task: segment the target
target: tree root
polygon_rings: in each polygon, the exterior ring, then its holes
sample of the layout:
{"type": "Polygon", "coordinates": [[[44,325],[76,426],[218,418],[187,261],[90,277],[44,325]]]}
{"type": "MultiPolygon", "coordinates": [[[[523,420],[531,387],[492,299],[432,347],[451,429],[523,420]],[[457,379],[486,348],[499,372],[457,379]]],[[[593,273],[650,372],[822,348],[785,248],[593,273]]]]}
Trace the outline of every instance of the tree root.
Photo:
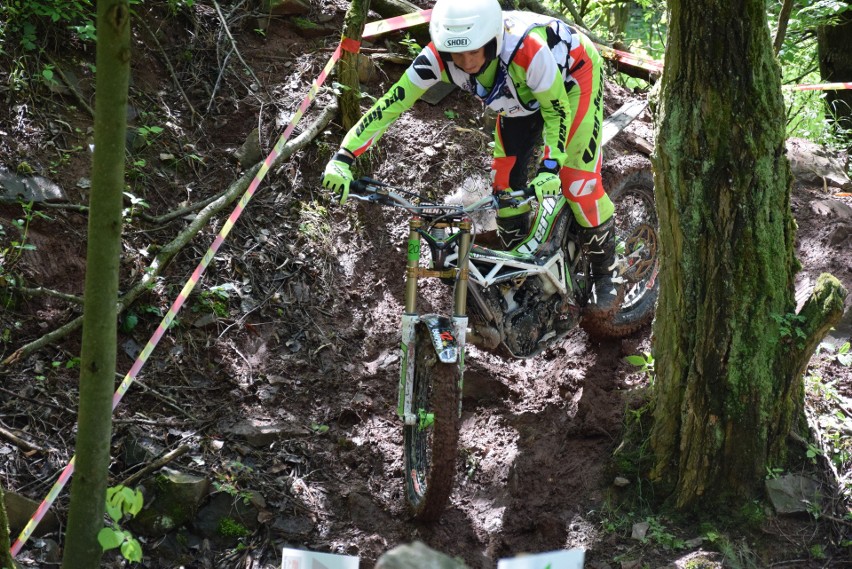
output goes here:
{"type": "MultiPolygon", "coordinates": [[[[245,192],[261,166],[260,162],[247,171],[229,187],[227,191],[200,211],[189,226],[161,249],[145,272],[143,278],[118,300],[118,313],[123,312],[140,296],[150,288],[168,264],[196,235],[204,227],[209,223],[210,219],[232,203],[245,192]]],[[[277,168],[294,153],[304,147],[323,129],[328,125],[338,110],[336,103],[331,103],[326,107],[318,118],[302,133],[284,146],[281,153],[270,166],[270,170],[277,168]]],[[[39,349],[60,339],[81,327],[83,320],[82,314],[60,327],[21,347],[1,362],[0,366],[6,366],[16,363],[39,349]]]]}

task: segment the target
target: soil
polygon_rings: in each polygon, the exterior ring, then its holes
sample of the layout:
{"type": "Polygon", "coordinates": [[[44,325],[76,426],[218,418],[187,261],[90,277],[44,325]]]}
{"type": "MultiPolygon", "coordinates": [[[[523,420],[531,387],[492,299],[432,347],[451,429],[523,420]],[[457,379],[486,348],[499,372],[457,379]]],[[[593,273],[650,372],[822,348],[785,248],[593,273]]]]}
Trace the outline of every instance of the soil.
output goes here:
{"type": "MultiPolygon", "coordinates": [[[[583,547],[589,567],[849,567],[847,503],[840,499],[819,518],[766,516],[754,533],[727,535],[728,551],[692,521],[650,514],[655,497],[635,478],[629,491],[616,489],[613,459],[626,421],[644,410],[648,377],[623,358],[650,350],[650,327],[625,340],[595,343],[579,328],[534,358],[520,361],[472,348],[468,358],[457,477],[450,503],[439,523],[412,522],[403,504],[401,429],[395,414],[399,362],[398,347],[404,267],[404,220],[396,213],[352,203],[338,207],[319,186],[322,169],[343,135],[335,123],[266,178],[115,413],[111,483],[119,482],[136,470],[126,459],[129,443],[147,437],[165,451],[187,444],[191,449],[169,466],[213,479],[221,491],[256,492],[260,527],[238,544],[200,543],[186,567],[278,567],[283,546],[360,556],[364,568],[397,544],[419,540],[478,569],[521,553],[583,547]],[[280,426],[285,434],[258,447],[233,431],[245,423],[280,426]],[[650,540],[631,540],[631,524],[652,517],[655,524],[650,540]]],[[[256,128],[265,157],[332,53],[346,7],[326,2],[309,16],[323,22],[313,39],[300,35],[291,18],[274,17],[261,35],[254,20],[229,14],[231,31],[251,74],[234,55],[213,9],[201,2],[171,17],[160,3],[141,4],[134,34],[130,129],[157,126],[163,132],[128,137],[128,194],[145,201],[128,214],[121,268],[122,291],[136,283],[158,250],[188,224],[187,218],[153,224],[138,215],[158,216],[219,193],[243,173],[235,154],[256,128]]],[[[3,269],[28,285],[80,296],[83,290],[87,217],[62,205],[87,203],[92,120],[79,100],[93,102],[92,46],[74,45],[57,60],[80,94],[35,83],[32,90],[13,91],[9,73],[0,72],[0,94],[9,104],[0,107],[0,166],[46,176],[61,187],[66,198],[36,207],[26,238],[34,247],[3,269]]],[[[0,437],[0,471],[5,488],[41,501],[73,453],[80,332],[76,332],[3,369],[0,426],[33,443],[36,451],[0,437]]],[[[440,196],[488,187],[490,130],[479,104],[455,91],[436,107],[420,102],[389,130],[363,167],[365,173],[422,194],[440,196]]],[[[819,274],[829,270],[852,291],[852,217],[840,207],[830,210],[820,204],[852,204],[837,188],[797,184],[793,188],[802,299],[819,274]]],[[[118,373],[126,374],[219,230],[223,215],[190,242],[121,320],[118,373]]],[[[54,296],[14,294],[0,314],[1,358],[79,315],[82,306],[54,296]]],[[[644,161],[654,133],[647,111],[606,148],[608,176],[644,161]]],[[[833,404],[808,392],[811,408],[824,417],[850,406],[852,370],[826,349],[811,364],[836,396],[833,404]]],[[[365,91],[377,97],[400,75],[405,66],[384,62],[365,91]]],[[[144,540],[145,567],[174,567],[161,540],[144,540]]],[[[0,204],[3,248],[18,236],[9,223],[24,216],[20,205],[0,204]]],[[[607,113],[638,96],[609,79],[606,94],[607,113]]],[[[51,566],[37,539],[18,558],[24,566],[51,566]]],[[[322,90],[296,130],[310,124],[334,96],[322,90]]],[[[442,288],[428,288],[422,310],[447,306],[442,288]]],[[[849,311],[830,341],[837,346],[850,339],[849,311]]],[[[67,512],[67,490],[53,507],[62,518],[67,512]]],[[[849,483],[850,459],[838,468],[849,483]]],[[[104,565],[121,565],[111,553],[104,565]]]]}

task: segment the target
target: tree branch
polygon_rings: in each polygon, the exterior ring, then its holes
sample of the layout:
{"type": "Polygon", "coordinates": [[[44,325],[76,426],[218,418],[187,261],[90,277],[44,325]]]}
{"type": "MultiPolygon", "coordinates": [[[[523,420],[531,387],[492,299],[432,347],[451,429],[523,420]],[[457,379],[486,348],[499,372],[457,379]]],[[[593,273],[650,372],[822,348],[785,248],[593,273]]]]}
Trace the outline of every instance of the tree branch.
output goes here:
{"type": "MultiPolygon", "coordinates": [[[[122,312],[147,290],[177,253],[218,213],[244,193],[260,168],[260,162],[247,171],[229,187],[226,193],[203,209],[187,228],[162,248],[152,262],[142,279],[118,300],[118,313],[122,312]]],[[[297,137],[285,145],[281,153],[270,166],[270,170],[274,169],[296,152],[308,144],[329,123],[338,110],[336,103],[331,103],[323,111],[316,121],[297,137]]],[[[83,319],[81,315],[57,329],[21,347],[1,362],[0,366],[11,365],[39,349],[66,336],[81,327],[83,319]]]]}

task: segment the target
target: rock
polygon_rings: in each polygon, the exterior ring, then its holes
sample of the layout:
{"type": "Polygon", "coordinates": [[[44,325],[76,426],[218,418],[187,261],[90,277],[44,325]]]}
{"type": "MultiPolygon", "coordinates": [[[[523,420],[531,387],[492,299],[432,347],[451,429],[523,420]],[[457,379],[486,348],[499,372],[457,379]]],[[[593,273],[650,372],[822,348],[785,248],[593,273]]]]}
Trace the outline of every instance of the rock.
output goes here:
{"type": "Polygon", "coordinates": [[[243,168],[248,168],[260,162],[262,155],[258,128],[254,128],[248,136],[246,140],[240,148],[233,153],[243,168]]]}
{"type": "Polygon", "coordinates": [[[839,200],[831,199],[826,199],[822,200],[816,200],[811,203],[811,208],[814,213],[824,217],[832,217],[844,221],[852,220],[852,207],[839,200]]]}
{"type": "Polygon", "coordinates": [[[274,15],[305,15],[310,12],[311,6],[309,0],[264,0],[263,5],[263,9],[274,15]]]}
{"type": "Polygon", "coordinates": [[[387,552],[380,557],[375,565],[375,569],[467,569],[467,565],[448,556],[431,549],[419,541],[409,545],[401,545],[387,552]]]}
{"type": "Polygon", "coordinates": [[[245,500],[240,496],[221,491],[215,495],[208,504],[201,509],[193,523],[193,529],[202,537],[208,539],[217,546],[231,547],[237,543],[241,537],[246,537],[252,533],[259,527],[258,516],[258,511],[249,500],[245,500]]]}
{"type": "MultiPolygon", "coordinates": [[[[21,532],[37,509],[40,503],[21,495],[4,489],[5,503],[9,524],[10,534],[14,539],[21,532]]],[[[52,510],[48,510],[36,529],[34,535],[40,536],[59,530],[59,521],[55,514],[52,510]]]]}
{"type": "Polygon", "coordinates": [[[163,453],[164,447],[151,438],[147,436],[134,433],[124,445],[123,459],[125,467],[131,467],[148,463],[152,461],[163,453]]]}
{"type": "Polygon", "coordinates": [[[640,522],[632,525],[632,533],[631,538],[637,540],[641,541],[645,539],[650,526],[649,522],[640,522]]]}
{"type": "Polygon", "coordinates": [[[20,200],[26,202],[68,201],[64,191],[59,185],[41,176],[19,175],[0,167],[0,203],[16,203],[20,200]]]}
{"type": "Polygon", "coordinates": [[[357,58],[358,72],[358,78],[361,83],[368,84],[372,84],[376,83],[379,77],[378,70],[376,64],[372,58],[359,53],[357,58]]]}
{"type": "Polygon", "coordinates": [[[255,424],[250,420],[246,420],[224,430],[224,432],[244,438],[249,445],[256,447],[262,447],[267,446],[280,439],[306,436],[312,433],[307,429],[296,425],[279,423],[268,425],[255,424]]]}
{"type": "Polygon", "coordinates": [[[132,530],[140,535],[152,537],[159,537],[190,522],[194,517],[201,503],[208,493],[210,485],[209,479],[196,476],[163,467],[159,473],[143,482],[145,500],[143,509],[128,525],[132,530]]]}
{"type": "Polygon", "coordinates": [[[625,487],[629,485],[630,481],[626,478],[619,476],[614,478],[613,484],[617,487],[625,487]]]}
{"type": "Polygon", "coordinates": [[[822,500],[819,483],[812,479],[796,474],[790,474],[774,479],[766,480],[765,487],[771,503],[778,514],[788,514],[807,513],[809,508],[818,507],[822,500]]]}
{"type": "Polygon", "coordinates": [[[272,524],[272,529],[283,534],[288,537],[307,537],[314,529],[316,525],[311,519],[306,516],[291,516],[287,517],[277,517],[272,524]]]}
{"type": "Polygon", "coordinates": [[[841,159],[830,154],[825,148],[804,139],[792,138],[787,140],[786,146],[792,172],[797,181],[807,183],[823,185],[824,184],[844,188],[852,188],[852,183],[845,171],[845,165],[841,159]]]}

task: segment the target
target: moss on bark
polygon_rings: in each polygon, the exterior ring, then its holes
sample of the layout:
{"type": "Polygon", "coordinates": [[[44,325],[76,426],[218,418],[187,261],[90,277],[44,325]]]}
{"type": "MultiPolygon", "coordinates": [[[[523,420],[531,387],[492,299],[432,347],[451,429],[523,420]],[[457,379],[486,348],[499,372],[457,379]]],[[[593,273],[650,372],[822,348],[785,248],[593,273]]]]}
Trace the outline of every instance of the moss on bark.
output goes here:
{"type": "MultiPolygon", "coordinates": [[[[790,208],[790,170],[785,154],[785,111],[780,89],[780,77],[765,19],[765,5],[758,0],[743,0],[733,3],[670,0],[671,31],[661,89],[654,160],[662,247],[661,287],[653,343],[657,373],[655,419],[651,440],[657,461],[651,477],[673,488],[672,503],[683,509],[714,502],[723,507],[731,497],[746,499],[756,495],[767,463],[783,460],[786,437],[801,411],[801,374],[785,364],[792,353],[785,335],[795,310],[794,276],[798,266],[794,256],[795,225],[790,208]]],[[[805,316],[816,320],[807,328],[822,329],[829,315],[824,312],[805,316]]],[[[795,351],[799,359],[806,362],[810,352],[795,351]]]]}

